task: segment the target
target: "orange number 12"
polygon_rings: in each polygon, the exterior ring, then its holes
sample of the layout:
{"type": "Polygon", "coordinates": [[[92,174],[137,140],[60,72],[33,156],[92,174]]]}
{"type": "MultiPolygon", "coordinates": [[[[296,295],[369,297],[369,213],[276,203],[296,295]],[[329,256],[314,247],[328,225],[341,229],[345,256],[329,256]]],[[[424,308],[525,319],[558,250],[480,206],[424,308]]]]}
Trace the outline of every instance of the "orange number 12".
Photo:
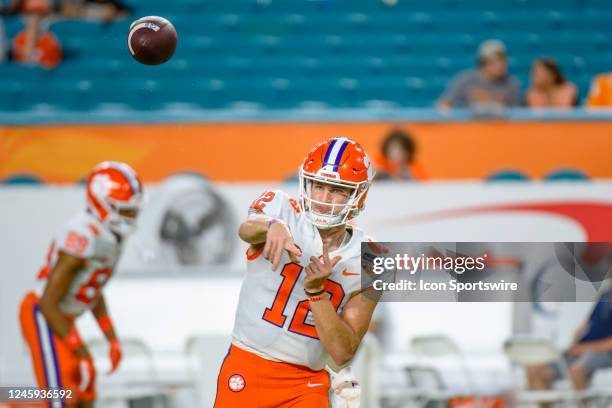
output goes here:
{"type": "MultiPolygon", "coordinates": [[[[291,293],[295,286],[303,268],[299,265],[295,263],[289,263],[284,266],[280,274],[283,278],[273,303],[271,307],[266,309],[263,315],[263,319],[281,328],[285,325],[287,317],[285,310],[291,293]]],[[[306,322],[310,307],[308,300],[302,300],[297,305],[290,323],[288,330],[295,333],[316,339],[318,338],[315,326],[306,322]]],[[[330,301],[335,310],[337,311],[345,295],[343,288],[339,283],[328,279],[325,283],[325,289],[330,295],[330,301]]]]}

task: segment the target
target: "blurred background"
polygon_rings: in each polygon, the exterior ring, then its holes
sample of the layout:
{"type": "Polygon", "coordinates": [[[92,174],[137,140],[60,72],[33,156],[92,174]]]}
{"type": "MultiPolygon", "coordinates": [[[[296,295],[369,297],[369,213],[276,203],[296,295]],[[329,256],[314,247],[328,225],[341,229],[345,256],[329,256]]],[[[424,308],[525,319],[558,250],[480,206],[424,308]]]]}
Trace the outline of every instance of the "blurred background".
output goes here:
{"type": "MultiPolygon", "coordinates": [[[[229,344],[237,299],[246,259],[236,231],[250,203],[264,191],[279,187],[297,196],[297,170],[307,152],[319,141],[334,136],[351,137],[363,145],[379,171],[358,224],[380,241],[612,242],[612,72],[612,2],[605,0],[176,0],[3,0],[0,21],[0,254],[4,262],[0,278],[0,386],[34,383],[28,355],[16,316],[20,299],[32,286],[52,237],[85,202],[83,182],[94,164],[106,160],[124,161],[134,167],[144,181],[147,197],[137,231],[128,241],[117,274],[106,290],[110,310],[127,352],[118,374],[99,377],[100,407],[212,407],[218,368],[229,344]],[[127,49],[127,32],[131,21],[146,15],[160,15],[174,23],[180,40],[173,59],[159,67],[144,66],[133,60],[127,49]]],[[[577,395],[563,380],[549,393],[528,392],[524,366],[569,348],[576,329],[589,315],[592,303],[541,303],[535,290],[529,303],[381,303],[355,366],[364,388],[362,407],[527,406],[544,401],[568,407],[577,395]]],[[[490,245],[490,249],[534,288],[549,273],[545,263],[525,266],[520,247],[490,245]]],[[[612,368],[600,368],[585,395],[592,406],[612,407],[612,368]]],[[[78,322],[91,346],[101,373],[108,369],[105,341],[89,315],[78,322]]]]}

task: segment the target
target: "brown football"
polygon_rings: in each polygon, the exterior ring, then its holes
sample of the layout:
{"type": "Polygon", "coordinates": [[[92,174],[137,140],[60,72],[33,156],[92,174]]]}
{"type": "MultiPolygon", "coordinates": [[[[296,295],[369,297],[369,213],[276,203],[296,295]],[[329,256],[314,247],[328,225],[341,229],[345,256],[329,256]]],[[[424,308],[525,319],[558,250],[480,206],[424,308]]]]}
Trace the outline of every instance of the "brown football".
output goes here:
{"type": "Polygon", "coordinates": [[[134,21],[130,26],[128,37],[128,48],[134,59],[143,64],[150,65],[159,65],[169,60],[173,55],[176,49],[178,36],[176,31],[172,23],[163,17],[153,16],[147,16],[134,21]]]}

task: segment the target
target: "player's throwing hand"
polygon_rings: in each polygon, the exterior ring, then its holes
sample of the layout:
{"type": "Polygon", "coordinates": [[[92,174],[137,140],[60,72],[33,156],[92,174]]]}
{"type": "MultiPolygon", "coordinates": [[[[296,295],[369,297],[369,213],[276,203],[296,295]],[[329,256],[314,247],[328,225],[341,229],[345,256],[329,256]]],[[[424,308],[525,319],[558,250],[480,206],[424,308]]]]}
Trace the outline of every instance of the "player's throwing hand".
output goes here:
{"type": "Polygon", "coordinates": [[[295,263],[299,262],[297,258],[302,255],[301,251],[295,244],[288,228],[286,224],[280,220],[272,219],[270,222],[263,251],[264,258],[272,263],[272,270],[275,271],[279,264],[283,251],[287,251],[291,261],[295,263]]]}
{"type": "Polygon", "coordinates": [[[341,260],[341,256],[335,256],[331,261],[329,257],[329,244],[325,241],[323,244],[323,253],[322,260],[313,256],[310,259],[310,263],[305,267],[306,276],[304,280],[304,286],[307,291],[312,292],[318,292],[325,289],[325,282],[332,272],[334,266],[341,260]]]}
{"type": "Polygon", "coordinates": [[[111,363],[111,368],[108,374],[111,374],[117,370],[121,361],[122,357],[121,344],[117,339],[111,339],[109,345],[109,355],[111,363]]]}

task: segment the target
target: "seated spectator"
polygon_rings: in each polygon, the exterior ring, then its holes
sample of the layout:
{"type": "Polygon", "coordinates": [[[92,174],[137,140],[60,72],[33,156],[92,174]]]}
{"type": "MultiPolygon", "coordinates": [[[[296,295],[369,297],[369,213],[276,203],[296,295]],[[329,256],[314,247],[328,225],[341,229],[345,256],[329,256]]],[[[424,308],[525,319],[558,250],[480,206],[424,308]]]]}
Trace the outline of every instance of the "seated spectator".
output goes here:
{"type": "Polygon", "coordinates": [[[20,14],[33,14],[47,15],[56,11],[58,7],[57,0],[10,0],[7,7],[7,14],[13,15],[20,14]]]}
{"type": "Polygon", "coordinates": [[[476,110],[486,110],[520,106],[520,85],[518,80],[508,74],[508,66],[505,45],[499,40],[487,40],[480,44],[478,51],[478,68],[469,70],[461,73],[452,79],[444,94],[438,102],[438,107],[442,109],[457,108],[468,108],[476,110]]]}
{"type": "Polygon", "coordinates": [[[382,153],[378,163],[377,175],[376,178],[380,180],[415,180],[422,181],[427,178],[423,169],[415,160],[416,152],[416,144],[411,134],[400,129],[393,129],[385,138],[382,145],[382,153]]]}
{"type": "MultiPolygon", "coordinates": [[[[530,366],[527,370],[528,380],[530,389],[541,390],[552,388],[554,381],[562,377],[564,373],[563,366],[569,366],[569,376],[577,390],[583,390],[588,387],[591,378],[596,370],[606,368],[612,368],[612,290],[607,290],[602,293],[591,313],[589,319],[580,326],[575,334],[573,344],[564,354],[565,363],[557,362],[549,364],[530,366]]],[[[608,280],[612,280],[612,273],[609,272],[608,280]]]]}
{"type": "Polygon", "coordinates": [[[612,107],[612,73],[603,73],[598,75],[593,79],[586,102],[586,107],[601,108],[608,108],[612,107]]]}
{"type": "Polygon", "coordinates": [[[27,64],[39,65],[48,69],[53,69],[61,62],[62,56],[62,52],[61,47],[55,35],[44,27],[42,17],[38,15],[26,16],[26,28],[17,34],[12,43],[12,55],[15,62],[27,64]]]}
{"type": "Polygon", "coordinates": [[[118,0],[86,0],[85,17],[88,19],[99,20],[105,22],[116,20],[128,17],[131,12],[131,9],[118,0]]]}
{"type": "Polygon", "coordinates": [[[573,83],[566,81],[557,62],[551,59],[539,59],[533,62],[531,73],[531,86],[527,92],[526,98],[527,106],[535,108],[569,108],[576,105],[578,93],[577,87],[573,83]]]}
{"type": "Polygon", "coordinates": [[[53,33],[47,29],[45,17],[50,11],[50,4],[45,0],[26,0],[19,3],[19,11],[24,13],[25,28],[15,36],[12,42],[12,54],[13,60],[19,63],[28,64],[39,65],[48,69],[53,69],[59,64],[62,58],[62,51],[59,42],[53,33]]]}
{"type": "Polygon", "coordinates": [[[131,12],[131,8],[122,3],[120,0],[73,0],[69,1],[64,1],[61,8],[61,14],[67,18],[82,18],[88,20],[107,22],[119,19],[126,18],[131,12]]]}

